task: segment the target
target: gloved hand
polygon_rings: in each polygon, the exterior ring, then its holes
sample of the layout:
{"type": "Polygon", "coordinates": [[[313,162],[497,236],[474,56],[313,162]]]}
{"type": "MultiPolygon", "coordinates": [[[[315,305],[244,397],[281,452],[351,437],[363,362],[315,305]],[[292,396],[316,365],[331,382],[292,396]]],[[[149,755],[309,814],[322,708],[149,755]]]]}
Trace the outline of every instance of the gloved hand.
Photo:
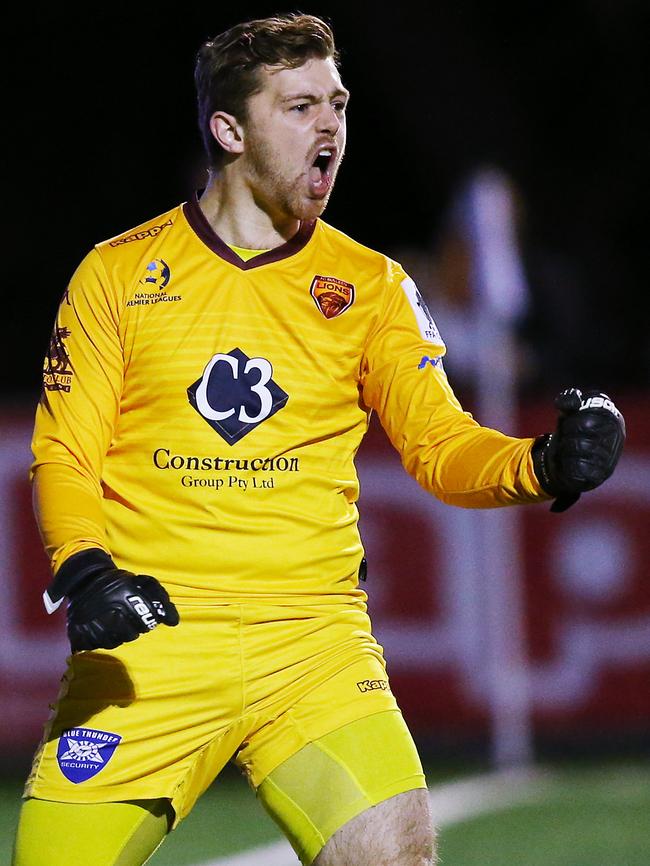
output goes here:
{"type": "Polygon", "coordinates": [[[57,609],[64,596],[68,598],[67,631],[73,653],[81,650],[110,649],[132,640],[161,624],[176,626],[179,621],[179,615],[167,592],[155,578],[147,575],[137,575],[118,568],[108,554],[97,548],[76,553],[63,563],[44,598],[49,613],[57,609]]]}
{"type": "Polygon", "coordinates": [[[550,510],[556,512],[564,511],[576,502],[582,493],[596,488],[611,476],[621,455],[626,433],[623,416],[606,394],[592,389],[583,393],[578,389],[570,388],[559,394],[554,403],[560,412],[555,433],[539,436],[533,445],[532,452],[534,470],[542,488],[556,499],[550,510]]]}

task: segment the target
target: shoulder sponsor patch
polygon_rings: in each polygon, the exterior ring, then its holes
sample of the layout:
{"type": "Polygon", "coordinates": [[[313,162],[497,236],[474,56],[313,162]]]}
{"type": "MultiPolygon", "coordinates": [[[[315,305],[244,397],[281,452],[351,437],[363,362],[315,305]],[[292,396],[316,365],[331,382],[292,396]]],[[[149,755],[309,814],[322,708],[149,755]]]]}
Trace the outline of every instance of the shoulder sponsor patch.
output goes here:
{"type": "Polygon", "coordinates": [[[401,286],[414,312],[420,333],[424,340],[437,345],[444,346],[444,342],[441,337],[434,320],[420,292],[415,283],[411,278],[407,277],[402,281],[401,286]]]}
{"type": "Polygon", "coordinates": [[[315,275],[310,288],[310,293],[321,313],[329,320],[341,314],[351,306],[355,298],[355,292],[354,285],[334,277],[315,275]]]}
{"type": "Polygon", "coordinates": [[[121,740],[121,736],[113,733],[95,729],[91,729],[81,727],[67,730],[63,732],[59,740],[57,751],[57,759],[58,765],[63,775],[74,784],[78,784],[98,774],[110,760],[121,740]]]}

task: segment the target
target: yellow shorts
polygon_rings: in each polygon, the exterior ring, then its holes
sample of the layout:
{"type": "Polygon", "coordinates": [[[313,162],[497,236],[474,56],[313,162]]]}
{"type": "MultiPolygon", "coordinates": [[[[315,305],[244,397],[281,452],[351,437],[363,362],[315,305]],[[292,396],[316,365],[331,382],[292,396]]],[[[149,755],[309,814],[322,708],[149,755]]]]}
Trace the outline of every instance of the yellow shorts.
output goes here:
{"type": "MultiPolygon", "coordinates": [[[[176,628],[159,627],[135,641],[109,651],[85,652],[71,656],[58,702],[39,749],[24,795],[70,803],[87,803],[170,798],[177,824],[231,758],[256,790],[273,771],[278,783],[264,787],[263,802],[281,824],[292,799],[288,759],[303,750],[301,759],[293,762],[294,774],[310,773],[329,751],[352,778],[361,780],[354,798],[356,805],[334,820],[341,824],[360,809],[400,792],[425,786],[422,769],[388,683],[382,649],[373,637],[363,603],[299,606],[186,603],[178,605],[182,623],[176,628]],[[377,714],[391,723],[373,728],[375,739],[388,729],[388,741],[375,743],[372,756],[354,767],[359,741],[346,742],[344,727],[377,714]],[[318,741],[326,744],[315,751],[303,748],[318,741]],[[395,737],[402,743],[393,751],[395,737]]],[[[332,827],[308,830],[327,837],[332,827]]]]}

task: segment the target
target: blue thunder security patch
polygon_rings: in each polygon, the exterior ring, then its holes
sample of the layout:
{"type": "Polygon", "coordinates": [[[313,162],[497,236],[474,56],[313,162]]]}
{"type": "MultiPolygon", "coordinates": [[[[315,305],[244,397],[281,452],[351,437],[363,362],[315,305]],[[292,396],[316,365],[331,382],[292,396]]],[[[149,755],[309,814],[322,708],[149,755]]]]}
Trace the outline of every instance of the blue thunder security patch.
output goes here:
{"type": "Polygon", "coordinates": [[[73,728],[63,732],[59,740],[57,752],[57,760],[60,770],[67,779],[75,784],[82,782],[96,775],[104,768],[111,758],[122,738],[116,734],[99,730],[83,728],[73,728]]]}

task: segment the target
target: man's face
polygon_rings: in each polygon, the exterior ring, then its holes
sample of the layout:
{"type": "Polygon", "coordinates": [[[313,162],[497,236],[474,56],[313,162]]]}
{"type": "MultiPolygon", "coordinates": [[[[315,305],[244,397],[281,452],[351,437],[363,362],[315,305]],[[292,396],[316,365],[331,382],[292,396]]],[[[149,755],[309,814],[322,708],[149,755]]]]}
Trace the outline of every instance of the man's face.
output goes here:
{"type": "Polygon", "coordinates": [[[327,204],[344,151],[346,138],[345,111],[349,94],[343,86],[333,60],[313,58],[298,68],[262,67],[263,89],[248,100],[244,134],[243,166],[247,181],[259,205],[275,218],[309,220],[320,216],[327,204]]]}

